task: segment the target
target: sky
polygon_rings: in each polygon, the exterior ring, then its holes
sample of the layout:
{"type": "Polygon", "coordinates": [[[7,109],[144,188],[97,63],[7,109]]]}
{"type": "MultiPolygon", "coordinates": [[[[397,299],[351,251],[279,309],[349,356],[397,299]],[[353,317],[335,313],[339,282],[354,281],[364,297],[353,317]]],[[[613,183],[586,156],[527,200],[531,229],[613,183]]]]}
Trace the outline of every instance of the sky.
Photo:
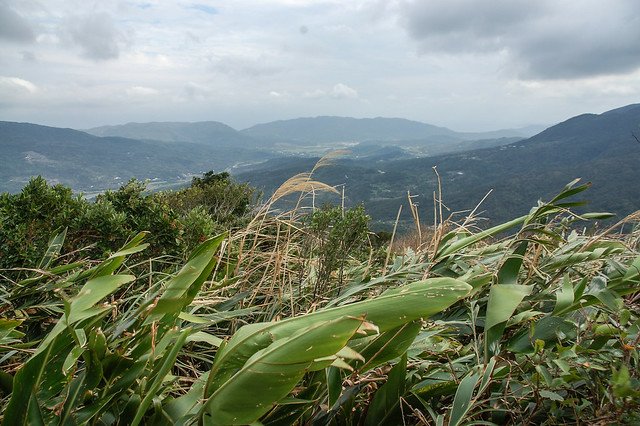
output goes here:
{"type": "Polygon", "coordinates": [[[0,120],[30,122],[61,127],[86,128],[108,124],[156,121],[220,121],[239,129],[258,123],[304,116],[402,117],[463,131],[480,131],[555,123],[585,112],[597,113],[640,101],[640,0],[245,0],[134,0],[0,0],[0,120]]]}

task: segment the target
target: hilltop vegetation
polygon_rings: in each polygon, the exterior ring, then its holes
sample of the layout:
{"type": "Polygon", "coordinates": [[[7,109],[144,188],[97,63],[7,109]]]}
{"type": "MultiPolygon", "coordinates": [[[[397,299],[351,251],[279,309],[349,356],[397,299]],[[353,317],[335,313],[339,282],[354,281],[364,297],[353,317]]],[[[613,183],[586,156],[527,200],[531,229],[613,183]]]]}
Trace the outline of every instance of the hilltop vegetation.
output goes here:
{"type": "Polygon", "coordinates": [[[590,235],[579,232],[587,220],[606,218],[603,214],[575,216],[569,210],[588,187],[573,181],[548,202],[537,205],[527,214],[478,233],[472,218],[459,225],[443,219],[435,229],[418,229],[412,250],[400,251],[371,237],[363,208],[273,211],[277,199],[303,191],[301,197],[333,189],[302,174],[289,179],[265,205],[255,204],[255,191],[224,174],[206,173],[178,192],[146,194],[138,181],[103,195],[92,205],[63,186],[49,186],[41,179],[33,180],[19,195],[4,194],[0,200],[2,268],[0,281],[4,315],[0,320],[0,383],[3,424],[154,424],[263,425],[500,424],[634,423],[639,421],[640,387],[638,345],[640,341],[640,236],[635,215],[624,220],[626,233],[620,233],[620,225],[590,235]]]}

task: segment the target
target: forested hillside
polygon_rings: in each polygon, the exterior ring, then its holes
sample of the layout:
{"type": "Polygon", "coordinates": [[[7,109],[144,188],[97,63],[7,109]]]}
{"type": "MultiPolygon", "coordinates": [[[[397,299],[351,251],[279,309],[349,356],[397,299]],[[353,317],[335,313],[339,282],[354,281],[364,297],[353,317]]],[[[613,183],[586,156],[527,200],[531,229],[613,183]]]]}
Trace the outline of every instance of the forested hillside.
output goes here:
{"type": "MultiPolygon", "coordinates": [[[[403,221],[410,224],[412,220],[406,200],[407,191],[417,196],[413,201],[419,204],[420,216],[428,223],[433,223],[433,193],[438,190],[438,177],[433,170],[435,166],[441,179],[443,201],[451,212],[473,209],[488,192],[492,191],[480,208],[483,215],[494,221],[502,221],[525,212],[541,197],[548,197],[576,177],[593,184],[586,199],[591,210],[610,211],[622,217],[638,209],[640,170],[640,145],[636,139],[640,134],[640,105],[635,104],[598,115],[585,114],[556,125],[528,139],[502,146],[447,155],[391,161],[375,161],[335,160],[332,166],[318,170],[315,176],[320,180],[335,185],[344,185],[348,204],[364,203],[369,214],[384,227],[391,228],[400,204],[405,204],[403,221]]],[[[306,163],[291,161],[266,163],[252,172],[241,174],[238,178],[270,191],[294,173],[309,169],[310,160],[306,163]]]]}

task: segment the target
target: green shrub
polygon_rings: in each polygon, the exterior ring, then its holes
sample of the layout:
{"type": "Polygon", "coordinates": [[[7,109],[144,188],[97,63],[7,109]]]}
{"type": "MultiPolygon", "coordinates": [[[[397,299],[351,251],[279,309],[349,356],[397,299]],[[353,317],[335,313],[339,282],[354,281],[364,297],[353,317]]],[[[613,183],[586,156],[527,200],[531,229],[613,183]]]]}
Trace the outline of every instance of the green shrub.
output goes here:
{"type": "Polygon", "coordinates": [[[340,207],[327,205],[314,211],[307,220],[310,234],[310,246],[308,255],[317,258],[318,264],[316,287],[314,294],[321,294],[325,292],[334,272],[337,272],[338,277],[336,285],[340,288],[343,283],[343,275],[345,266],[350,258],[358,259],[368,255],[371,247],[369,240],[369,227],[370,217],[366,214],[363,205],[344,210],[340,207]]]}

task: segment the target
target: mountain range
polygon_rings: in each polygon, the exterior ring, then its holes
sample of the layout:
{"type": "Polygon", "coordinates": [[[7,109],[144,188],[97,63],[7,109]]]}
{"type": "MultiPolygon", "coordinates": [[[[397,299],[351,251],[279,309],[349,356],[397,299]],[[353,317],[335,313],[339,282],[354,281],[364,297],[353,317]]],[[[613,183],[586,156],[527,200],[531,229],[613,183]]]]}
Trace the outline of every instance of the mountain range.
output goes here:
{"type": "MultiPolygon", "coordinates": [[[[378,131],[384,141],[396,141],[395,158],[407,158],[435,153],[458,151],[487,144],[504,144],[507,140],[503,138],[478,141],[477,146],[467,135],[447,129],[408,120],[379,118],[363,119],[332,117],[317,117],[287,121],[291,131],[285,132],[286,138],[258,131],[269,127],[269,123],[238,131],[223,123],[212,121],[190,123],[173,122],[130,123],[122,125],[97,127],[83,131],[42,126],[30,123],[0,122],[0,148],[3,154],[0,158],[0,191],[18,192],[31,176],[42,175],[51,182],[67,184],[76,190],[91,193],[118,186],[130,178],[151,180],[151,188],[164,188],[187,183],[191,176],[210,170],[249,170],[254,165],[274,157],[289,156],[313,156],[335,149],[362,143],[370,144],[353,150],[356,158],[388,156],[389,147],[370,143],[378,131]],[[331,137],[325,135],[320,144],[310,146],[310,139],[302,140],[297,135],[311,135],[319,128],[324,128],[331,137]],[[416,140],[400,141],[408,137],[422,137],[416,140]]],[[[500,136],[504,133],[514,135],[518,132],[500,131],[500,136]]],[[[276,122],[276,126],[282,129],[282,122],[276,122]]]]}
{"type": "MultiPolygon", "coordinates": [[[[640,145],[634,136],[640,136],[640,103],[599,114],[582,114],[532,135],[533,128],[474,133],[459,132],[425,123],[395,118],[360,119],[344,117],[303,118],[260,124],[239,131],[216,121],[189,123],[132,123],[94,128],[83,131],[50,127],[27,123],[0,122],[0,191],[17,192],[31,176],[40,174],[53,183],[64,183],[79,191],[90,193],[116,187],[132,177],[150,180],[152,188],[168,188],[188,182],[191,176],[210,170],[229,170],[240,180],[247,181],[268,193],[297,172],[310,170],[320,155],[337,148],[349,148],[349,154],[316,172],[316,178],[332,185],[345,185],[346,203],[363,203],[378,225],[389,228],[400,204],[406,204],[407,191],[414,195],[422,218],[428,222],[432,220],[433,192],[437,187],[436,169],[442,184],[445,205],[452,211],[469,210],[489,192],[493,191],[480,208],[483,214],[497,221],[525,212],[540,197],[547,198],[577,176],[594,184],[587,196],[593,200],[591,209],[612,211],[622,216],[638,208],[640,145]]],[[[412,218],[405,216],[402,223],[408,224],[412,218]]]]}
{"type": "MultiPolygon", "coordinates": [[[[636,138],[640,138],[640,103],[599,114],[584,114],[555,125],[529,138],[501,146],[428,157],[371,162],[348,159],[335,161],[332,166],[316,170],[315,178],[332,185],[344,185],[348,204],[364,203],[368,211],[379,224],[388,228],[392,225],[400,205],[404,204],[403,224],[412,222],[407,203],[407,191],[416,196],[413,201],[418,203],[421,218],[428,223],[433,222],[433,193],[438,190],[438,182],[434,167],[440,177],[443,190],[443,200],[449,212],[470,211],[487,193],[491,193],[477,211],[494,221],[505,220],[524,213],[541,198],[549,199],[575,177],[592,183],[592,188],[585,195],[589,210],[614,212],[620,217],[640,209],[640,144],[636,138]]],[[[314,160],[291,160],[272,160],[251,171],[238,175],[240,179],[262,187],[268,192],[280,185],[289,176],[312,168],[314,160]]]]}

